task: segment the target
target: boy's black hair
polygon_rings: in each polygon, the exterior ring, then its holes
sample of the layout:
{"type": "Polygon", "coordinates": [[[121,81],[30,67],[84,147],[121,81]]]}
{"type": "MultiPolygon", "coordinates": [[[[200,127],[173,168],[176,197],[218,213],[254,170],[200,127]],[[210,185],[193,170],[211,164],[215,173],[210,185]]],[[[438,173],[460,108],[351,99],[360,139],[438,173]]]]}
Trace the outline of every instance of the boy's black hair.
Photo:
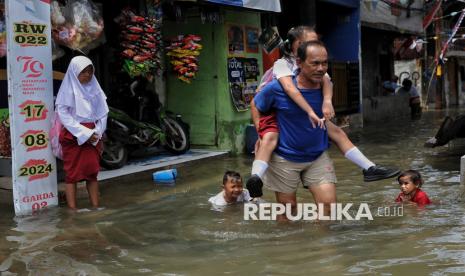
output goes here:
{"type": "Polygon", "coordinates": [[[319,41],[309,41],[302,43],[298,48],[297,53],[297,57],[303,62],[306,60],[307,56],[307,48],[311,46],[318,46],[323,48],[327,51],[326,47],[323,42],[319,41]]]}
{"type": "Polygon", "coordinates": [[[234,171],[228,171],[230,170],[226,171],[223,177],[223,185],[225,185],[228,181],[230,178],[233,183],[240,181],[242,182],[242,180],[241,176],[238,172],[234,171]]]}
{"type": "Polygon", "coordinates": [[[411,88],[413,83],[412,82],[412,81],[408,79],[404,79],[402,82],[402,86],[407,89],[410,89],[411,88]]]}
{"type": "Polygon", "coordinates": [[[405,176],[409,176],[413,183],[419,188],[421,188],[423,181],[421,175],[418,171],[414,170],[408,170],[404,171],[399,175],[397,179],[399,183],[400,178],[405,176]]]}
{"type": "Polygon", "coordinates": [[[286,40],[281,44],[279,49],[281,54],[284,58],[291,58],[292,54],[292,46],[294,42],[298,39],[302,38],[303,35],[307,32],[312,32],[316,33],[314,26],[308,26],[302,25],[290,29],[287,34],[286,40]]]}

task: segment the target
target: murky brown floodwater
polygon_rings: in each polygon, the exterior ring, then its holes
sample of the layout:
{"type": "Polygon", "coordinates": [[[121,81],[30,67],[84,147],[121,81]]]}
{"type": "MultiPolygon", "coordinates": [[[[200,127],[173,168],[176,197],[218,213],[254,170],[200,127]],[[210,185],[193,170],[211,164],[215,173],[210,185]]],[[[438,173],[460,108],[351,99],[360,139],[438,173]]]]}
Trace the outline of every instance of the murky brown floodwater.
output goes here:
{"type": "MultiPolygon", "coordinates": [[[[327,273],[331,275],[420,275],[465,274],[465,203],[457,202],[460,156],[465,153],[464,142],[456,142],[453,146],[434,149],[423,149],[423,142],[435,133],[445,112],[426,112],[420,122],[401,121],[385,122],[381,125],[366,127],[360,132],[350,134],[353,140],[371,159],[383,164],[419,169],[425,178],[424,189],[435,203],[425,209],[405,205],[403,217],[376,217],[378,207],[394,206],[393,201],[399,190],[395,180],[364,183],[359,169],[344,159],[334,147],[330,153],[335,162],[338,179],[338,198],[339,202],[368,203],[375,218],[371,221],[347,221],[326,223],[302,222],[279,224],[274,222],[244,221],[241,206],[234,206],[223,212],[212,211],[206,199],[218,191],[224,169],[237,169],[245,175],[250,171],[251,159],[247,157],[216,159],[178,168],[180,179],[175,187],[156,187],[149,178],[129,179],[103,188],[101,193],[106,210],[72,214],[60,208],[27,218],[15,218],[11,209],[1,205],[0,222],[0,267],[1,275],[185,275],[249,274],[312,275],[327,273]]],[[[298,193],[300,202],[311,202],[311,195],[302,188],[298,193]]],[[[268,192],[265,198],[273,202],[273,196],[268,192]]]]}

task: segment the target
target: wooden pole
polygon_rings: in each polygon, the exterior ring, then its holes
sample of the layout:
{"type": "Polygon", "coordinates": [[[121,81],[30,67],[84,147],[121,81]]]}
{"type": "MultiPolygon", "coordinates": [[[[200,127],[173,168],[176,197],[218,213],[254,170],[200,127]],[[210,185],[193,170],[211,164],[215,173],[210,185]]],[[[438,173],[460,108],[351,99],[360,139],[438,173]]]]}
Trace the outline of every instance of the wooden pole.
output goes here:
{"type": "MultiPolygon", "coordinates": [[[[442,82],[444,69],[443,67],[439,62],[439,56],[441,52],[442,48],[441,29],[442,31],[442,19],[440,19],[435,22],[435,34],[436,38],[435,53],[435,58],[437,63],[436,66],[436,83],[435,104],[435,108],[438,109],[442,109],[443,105],[443,80],[442,82]]],[[[439,19],[442,15],[442,8],[440,8],[437,14],[437,16],[439,19]]]]}

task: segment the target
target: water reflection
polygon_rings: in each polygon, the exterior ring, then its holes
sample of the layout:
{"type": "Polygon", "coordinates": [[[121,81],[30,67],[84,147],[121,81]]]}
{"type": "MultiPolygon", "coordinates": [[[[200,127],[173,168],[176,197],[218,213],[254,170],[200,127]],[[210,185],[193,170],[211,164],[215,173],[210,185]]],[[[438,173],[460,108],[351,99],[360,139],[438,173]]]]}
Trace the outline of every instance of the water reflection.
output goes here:
{"type": "MultiPolygon", "coordinates": [[[[20,217],[14,217],[13,220],[16,226],[12,228],[10,234],[5,237],[6,240],[16,245],[8,257],[4,259],[0,265],[0,270],[3,275],[9,273],[17,273],[22,274],[26,272],[35,275],[95,275],[102,274],[97,268],[91,265],[77,261],[68,255],[67,252],[60,253],[60,247],[73,245],[76,235],[68,236],[59,225],[64,222],[62,218],[61,209],[55,208],[30,216],[20,217]]],[[[67,225],[69,228],[73,225],[67,225]]]]}
{"type": "MultiPolygon", "coordinates": [[[[12,219],[12,213],[0,213],[0,230],[5,236],[0,242],[0,271],[19,274],[44,275],[131,275],[144,274],[148,275],[282,274],[303,275],[327,273],[332,275],[387,274],[434,274],[465,273],[465,204],[457,202],[459,165],[459,157],[465,153],[465,148],[459,140],[450,146],[434,149],[423,148],[424,141],[434,134],[442,119],[442,112],[426,112],[420,122],[396,121],[383,123],[383,127],[367,126],[363,131],[351,133],[351,137],[366,155],[378,163],[420,170],[425,180],[424,189],[435,203],[423,209],[410,205],[404,205],[403,216],[379,216],[378,207],[392,209],[398,206],[393,202],[399,191],[398,184],[392,179],[376,182],[364,183],[359,169],[344,158],[336,149],[332,148],[330,153],[334,161],[339,182],[337,186],[338,202],[368,203],[374,217],[374,221],[309,222],[303,221],[288,223],[244,221],[242,206],[230,206],[222,212],[212,210],[207,198],[219,192],[223,171],[234,168],[246,175],[250,170],[251,159],[247,157],[214,159],[178,168],[180,178],[175,187],[154,186],[149,175],[140,175],[136,182],[133,177],[102,188],[102,201],[107,209],[83,213],[69,213],[62,209],[55,209],[33,217],[12,219]]],[[[312,202],[311,195],[301,188],[298,193],[299,202],[312,202]]],[[[265,193],[265,200],[274,202],[273,194],[265,193]]]]}

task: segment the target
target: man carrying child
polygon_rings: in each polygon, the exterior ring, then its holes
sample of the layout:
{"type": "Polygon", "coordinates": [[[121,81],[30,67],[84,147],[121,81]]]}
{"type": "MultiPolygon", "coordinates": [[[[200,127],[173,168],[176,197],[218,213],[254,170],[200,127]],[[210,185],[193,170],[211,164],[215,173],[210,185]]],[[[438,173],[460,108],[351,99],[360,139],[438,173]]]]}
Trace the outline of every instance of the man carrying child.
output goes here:
{"type": "MultiPolygon", "coordinates": [[[[278,81],[274,80],[255,96],[254,104],[259,113],[265,113],[272,109],[275,110],[280,130],[280,136],[278,145],[272,157],[269,167],[264,176],[265,187],[275,192],[277,202],[284,204],[289,203],[296,207],[296,190],[302,183],[308,187],[314,198],[315,202],[324,204],[324,214],[330,214],[330,204],[336,202],[336,191],[335,186],[336,178],[332,161],[326,152],[329,146],[327,130],[323,128],[313,128],[306,113],[294,103],[290,97],[286,94],[278,81]]],[[[316,41],[302,43],[298,50],[298,58],[297,63],[301,71],[293,80],[297,87],[319,117],[322,117],[322,104],[323,98],[321,88],[321,83],[328,68],[328,56],[326,48],[322,42],[316,41]]],[[[251,197],[261,196],[261,187],[248,187],[251,197]]]]}

